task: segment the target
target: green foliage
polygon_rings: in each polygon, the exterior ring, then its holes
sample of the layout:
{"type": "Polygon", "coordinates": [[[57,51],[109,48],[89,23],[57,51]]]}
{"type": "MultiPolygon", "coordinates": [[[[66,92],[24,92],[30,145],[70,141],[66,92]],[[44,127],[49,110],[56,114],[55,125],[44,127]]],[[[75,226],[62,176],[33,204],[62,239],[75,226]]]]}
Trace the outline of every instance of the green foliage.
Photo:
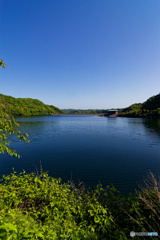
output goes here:
{"type": "Polygon", "coordinates": [[[160,116],[160,94],[157,95],[150,98],[145,102],[141,104],[142,103],[134,104],[132,105],[127,108],[123,109],[119,115],[121,117],[134,117],[155,118],[159,118],[160,116]]]}
{"type": "Polygon", "coordinates": [[[8,210],[4,209],[0,211],[0,223],[1,221],[0,230],[0,235],[1,239],[11,239],[15,240],[20,239],[44,239],[44,235],[46,239],[57,239],[57,236],[55,232],[51,229],[49,225],[45,227],[38,223],[30,216],[22,214],[19,210],[15,209],[8,210]]]}
{"type": "Polygon", "coordinates": [[[133,104],[128,107],[124,109],[123,108],[123,112],[137,111],[141,110],[142,106],[142,104],[140,103],[136,103],[134,104],[133,104]]]}
{"type": "Polygon", "coordinates": [[[7,108],[14,117],[25,116],[33,116],[46,115],[50,115],[62,113],[61,110],[51,105],[52,106],[47,105],[36,99],[26,98],[15,98],[13,97],[0,94],[0,97],[3,97],[7,105],[7,108]]]}
{"type": "Polygon", "coordinates": [[[2,153],[6,152],[10,155],[16,157],[20,157],[20,155],[14,150],[13,150],[9,147],[10,143],[8,140],[8,135],[14,134],[19,140],[20,141],[29,142],[28,138],[28,134],[24,133],[24,134],[19,130],[18,129],[19,125],[14,119],[10,113],[10,112],[5,101],[5,99],[1,94],[0,97],[0,153],[2,153]]]}
{"type": "MultiPolygon", "coordinates": [[[[104,190],[100,184],[95,190],[87,190],[83,187],[77,188],[73,183],[63,184],[60,179],[49,177],[47,173],[41,173],[37,175],[33,173],[27,174],[24,172],[18,175],[13,171],[12,175],[4,176],[0,185],[0,239],[57,239],[73,239],[77,240],[84,239],[100,240],[111,239],[125,240],[130,239],[130,231],[141,232],[160,231],[159,221],[160,207],[159,196],[160,190],[146,189],[140,195],[136,191],[135,195],[130,195],[125,197],[113,187],[108,187],[104,190]],[[144,199],[147,199],[147,206],[144,202],[144,199]]],[[[135,237],[135,239],[143,239],[141,238],[135,237]]]]}
{"type": "Polygon", "coordinates": [[[160,108],[160,94],[153,96],[148,99],[147,101],[142,104],[142,109],[154,110],[158,110],[156,109],[160,108]]]}
{"type": "Polygon", "coordinates": [[[0,59],[0,67],[1,65],[4,69],[7,65],[7,64],[3,62],[4,61],[0,59]]]}
{"type": "Polygon", "coordinates": [[[24,172],[17,176],[14,171],[12,175],[4,176],[3,182],[0,186],[0,238],[3,236],[12,236],[12,239],[24,239],[28,234],[28,239],[55,239],[80,239],[104,239],[98,236],[110,236],[115,226],[113,219],[109,210],[107,207],[103,207],[96,198],[96,195],[88,192],[82,195],[77,190],[71,191],[69,184],[62,184],[60,179],[56,179],[49,177],[47,173],[41,173],[40,177],[33,174],[27,174],[24,172]]]}
{"type": "MultiPolygon", "coordinates": [[[[16,151],[11,149],[9,146],[10,142],[8,140],[8,135],[13,134],[21,141],[22,140],[25,142],[29,142],[28,138],[28,134],[24,133],[23,135],[18,129],[19,125],[14,119],[11,114],[10,109],[9,110],[7,103],[6,105],[5,97],[2,95],[0,95],[0,153],[2,153],[7,152],[9,155],[17,157],[21,157],[20,156],[16,151]]],[[[0,66],[4,67],[4,68],[6,67],[6,63],[3,63],[3,60],[0,60],[0,66]]]]}
{"type": "Polygon", "coordinates": [[[53,109],[56,113],[61,114],[63,113],[60,109],[52,105],[49,105],[49,107],[53,109]]]}

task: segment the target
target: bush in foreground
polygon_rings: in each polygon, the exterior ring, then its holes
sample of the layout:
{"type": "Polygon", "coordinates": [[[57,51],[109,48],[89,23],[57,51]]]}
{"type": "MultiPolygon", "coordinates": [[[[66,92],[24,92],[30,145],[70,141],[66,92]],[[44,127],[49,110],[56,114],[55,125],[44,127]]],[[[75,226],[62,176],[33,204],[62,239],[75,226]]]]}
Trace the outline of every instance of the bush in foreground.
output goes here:
{"type": "MultiPolygon", "coordinates": [[[[127,198],[123,197],[114,187],[108,187],[104,190],[100,184],[94,191],[84,189],[84,187],[76,187],[73,182],[66,184],[62,184],[61,180],[49,177],[47,173],[41,173],[38,177],[35,173],[27,174],[24,172],[18,175],[14,172],[8,176],[4,176],[0,185],[0,239],[57,239],[101,239],[129,239],[131,231],[139,232],[146,231],[158,232],[160,230],[158,222],[160,210],[160,201],[156,202],[159,198],[159,188],[147,189],[142,193],[137,193],[133,196],[131,195],[127,198]],[[148,192],[152,196],[156,205],[152,205],[150,208],[145,204],[144,197],[151,201],[148,197],[148,192]],[[157,214],[157,208],[159,212],[157,214]]],[[[134,239],[138,239],[136,236],[134,239]]]]}

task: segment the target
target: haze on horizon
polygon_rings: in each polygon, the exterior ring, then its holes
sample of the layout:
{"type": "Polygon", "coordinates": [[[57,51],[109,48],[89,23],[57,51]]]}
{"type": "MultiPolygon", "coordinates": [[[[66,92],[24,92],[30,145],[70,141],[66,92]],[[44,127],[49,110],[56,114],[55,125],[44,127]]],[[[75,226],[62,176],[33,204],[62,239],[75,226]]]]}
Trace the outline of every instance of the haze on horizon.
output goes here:
{"type": "Polygon", "coordinates": [[[7,63],[6,69],[0,69],[0,81],[1,89],[0,93],[16,97],[38,99],[49,105],[53,105],[61,109],[98,109],[123,108],[135,103],[143,102],[151,96],[158,94],[160,90],[160,0],[100,0],[78,0],[62,1],[56,0],[39,1],[9,0],[0,2],[0,59],[7,63]]]}

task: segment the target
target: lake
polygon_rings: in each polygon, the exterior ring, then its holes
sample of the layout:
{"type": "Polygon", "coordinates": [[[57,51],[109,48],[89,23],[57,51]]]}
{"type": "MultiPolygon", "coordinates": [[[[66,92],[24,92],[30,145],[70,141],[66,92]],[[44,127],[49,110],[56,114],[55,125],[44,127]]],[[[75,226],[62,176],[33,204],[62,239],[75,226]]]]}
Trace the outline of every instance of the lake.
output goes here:
{"type": "Polygon", "coordinates": [[[0,159],[0,176],[11,173],[13,167],[19,173],[25,169],[27,173],[38,170],[40,170],[41,163],[44,171],[48,171],[50,176],[57,178],[61,178],[64,183],[72,179],[77,183],[82,181],[85,185],[92,188],[101,182],[104,187],[112,184],[120,191],[124,194],[134,192],[134,188],[138,189],[138,184],[146,177],[150,170],[155,173],[160,172],[160,119],[117,118],[113,118],[99,117],[95,115],[80,116],[68,115],[46,116],[24,118],[15,119],[20,123],[22,132],[28,132],[30,143],[17,142],[17,139],[11,138],[13,142],[11,146],[16,149],[23,158],[13,158],[6,154],[1,154],[0,159]]]}

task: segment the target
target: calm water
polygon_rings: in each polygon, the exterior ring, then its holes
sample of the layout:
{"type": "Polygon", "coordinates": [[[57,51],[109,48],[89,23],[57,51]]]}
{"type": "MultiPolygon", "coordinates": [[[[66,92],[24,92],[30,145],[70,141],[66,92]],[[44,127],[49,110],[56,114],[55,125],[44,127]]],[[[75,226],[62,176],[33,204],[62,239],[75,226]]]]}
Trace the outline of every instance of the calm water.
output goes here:
{"type": "Polygon", "coordinates": [[[144,119],[118,118],[109,118],[94,116],[42,116],[44,117],[21,118],[16,120],[20,122],[22,132],[28,132],[30,143],[21,143],[13,138],[14,141],[12,145],[22,157],[21,159],[13,158],[6,154],[0,155],[0,175],[12,173],[12,166],[17,172],[21,172],[24,168],[28,173],[39,168],[41,162],[44,171],[49,171],[49,176],[60,177],[65,183],[72,178],[75,182],[83,181],[86,186],[94,187],[100,182],[104,187],[108,185],[112,184],[120,191],[125,194],[134,191],[135,188],[139,189],[137,185],[150,170],[155,173],[160,172],[160,120],[144,119]]]}

